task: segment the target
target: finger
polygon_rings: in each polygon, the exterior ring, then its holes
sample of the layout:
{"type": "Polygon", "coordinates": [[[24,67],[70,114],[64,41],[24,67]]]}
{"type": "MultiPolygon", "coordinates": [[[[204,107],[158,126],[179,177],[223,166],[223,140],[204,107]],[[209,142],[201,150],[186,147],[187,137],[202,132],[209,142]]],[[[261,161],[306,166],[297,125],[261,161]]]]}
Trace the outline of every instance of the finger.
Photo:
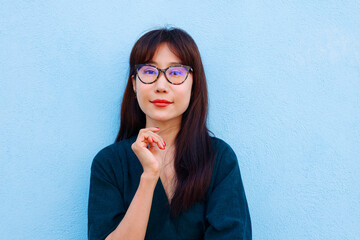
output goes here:
{"type": "Polygon", "coordinates": [[[158,145],[157,146],[161,149],[165,149],[165,145],[166,146],[163,140],[159,138],[158,138],[153,142],[156,142],[154,143],[158,145]]]}
{"type": "Polygon", "coordinates": [[[138,140],[142,142],[142,144],[144,147],[148,147],[148,143],[152,142],[160,148],[158,149],[160,149],[164,150],[166,145],[161,136],[159,136],[156,132],[160,131],[158,127],[151,127],[149,128],[145,128],[140,130],[139,133],[138,140]]]}
{"type": "Polygon", "coordinates": [[[138,140],[139,139],[142,141],[146,140],[147,142],[148,140],[148,139],[151,135],[153,132],[149,130],[145,131],[144,130],[146,129],[142,129],[142,131],[141,129],[138,136],[138,140]]]}
{"type": "Polygon", "coordinates": [[[148,143],[148,148],[149,150],[153,150],[155,148],[155,144],[153,142],[149,142],[151,143],[148,143]]]}
{"type": "Polygon", "coordinates": [[[148,133],[141,132],[138,136],[136,142],[143,147],[144,147],[148,148],[148,144],[152,142],[153,142],[153,141],[152,137],[150,140],[150,131],[148,131],[148,133]]]}
{"type": "Polygon", "coordinates": [[[152,137],[150,132],[146,132],[148,133],[143,134],[143,140],[141,140],[147,144],[151,144],[155,142],[154,141],[153,137],[152,137]]]}
{"type": "Polygon", "coordinates": [[[147,134],[147,138],[150,143],[151,141],[155,144],[161,149],[165,149],[165,145],[163,140],[162,137],[155,133],[149,132],[145,133],[146,136],[147,134]]]}
{"type": "Polygon", "coordinates": [[[152,131],[147,131],[147,132],[140,134],[139,139],[142,142],[147,145],[149,143],[154,143],[160,147],[158,148],[164,148],[163,144],[161,143],[163,142],[161,137],[155,133],[151,132],[152,131]]]}

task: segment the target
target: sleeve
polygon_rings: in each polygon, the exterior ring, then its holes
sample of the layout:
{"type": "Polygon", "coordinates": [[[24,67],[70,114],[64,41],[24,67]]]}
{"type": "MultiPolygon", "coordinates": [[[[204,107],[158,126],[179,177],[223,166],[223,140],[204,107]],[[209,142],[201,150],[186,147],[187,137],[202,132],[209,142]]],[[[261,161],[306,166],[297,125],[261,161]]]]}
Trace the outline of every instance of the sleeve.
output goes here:
{"type": "Polygon", "coordinates": [[[252,239],[251,221],[246,197],[242,181],[237,158],[230,146],[227,146],[220,158],[218,163],[217,170],[212,191],[208,199],[206,207],[206,217],[207,227],[204,236],[204,240],[219,240],[223,239],[242,240],[248,240],[252,239]]]}
{"type": "Polygon", "coordinates": [[[122,194],[116,183],[116,179],[122,179],[122,172],[117,169],[114,170],[109,160],[114,157],[111,149],[107,148],[102,150],[94,157],[91,168],[90,185],[88,205],[88,240],[103,240],[116,228],[123,218],[126,212],[124,206],[122,194]]]}

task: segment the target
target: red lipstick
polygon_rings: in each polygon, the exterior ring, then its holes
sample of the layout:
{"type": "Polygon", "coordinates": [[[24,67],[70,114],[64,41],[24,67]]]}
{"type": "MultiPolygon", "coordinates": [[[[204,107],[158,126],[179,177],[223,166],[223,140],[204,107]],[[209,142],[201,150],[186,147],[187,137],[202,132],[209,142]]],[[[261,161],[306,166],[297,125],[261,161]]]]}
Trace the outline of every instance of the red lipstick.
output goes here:
{"type": "Polygon", "coordinates": [[[164,99],[157,99],[152,101],[151,101],[155,106],[160,107],[165,107],[172,103],[172,102],[169,101],[164,99]]]}

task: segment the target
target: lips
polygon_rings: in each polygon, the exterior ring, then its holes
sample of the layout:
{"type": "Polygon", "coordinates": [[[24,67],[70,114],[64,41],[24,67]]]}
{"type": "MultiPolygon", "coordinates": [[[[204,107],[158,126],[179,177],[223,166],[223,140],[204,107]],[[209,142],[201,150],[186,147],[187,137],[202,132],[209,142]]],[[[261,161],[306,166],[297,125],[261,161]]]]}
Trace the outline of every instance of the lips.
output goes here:
{"type": "Polygon", "coordinates": [[[164,99],[157,99],[150,102],[153,103],[155,106],[160,107],[165,107],[172,103],[172,102],[169,101],[164,99]]]}

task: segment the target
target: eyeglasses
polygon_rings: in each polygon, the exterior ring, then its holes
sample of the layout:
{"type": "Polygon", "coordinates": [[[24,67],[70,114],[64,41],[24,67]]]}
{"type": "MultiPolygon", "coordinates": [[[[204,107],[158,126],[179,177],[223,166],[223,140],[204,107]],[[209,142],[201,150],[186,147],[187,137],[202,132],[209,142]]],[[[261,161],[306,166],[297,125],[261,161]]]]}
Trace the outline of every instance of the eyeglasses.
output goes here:
{"type": "Polygon", "coordinates": [[[145,84],[149,84],[153,83],[158,80],[159,76],[160,76],[160,72],[163,72],[168,82],[172,84],[177,85],[181,84],[187,79],[189,72],[194,70],[190,67],[185,65],[178,64],[180,65],[174,65],[164,69],[161,69],[155,66],[148,64],[137,64],[139,65],[135,65],[135,69],[136,73],[138,76],[140,81],[145,84]]]}

